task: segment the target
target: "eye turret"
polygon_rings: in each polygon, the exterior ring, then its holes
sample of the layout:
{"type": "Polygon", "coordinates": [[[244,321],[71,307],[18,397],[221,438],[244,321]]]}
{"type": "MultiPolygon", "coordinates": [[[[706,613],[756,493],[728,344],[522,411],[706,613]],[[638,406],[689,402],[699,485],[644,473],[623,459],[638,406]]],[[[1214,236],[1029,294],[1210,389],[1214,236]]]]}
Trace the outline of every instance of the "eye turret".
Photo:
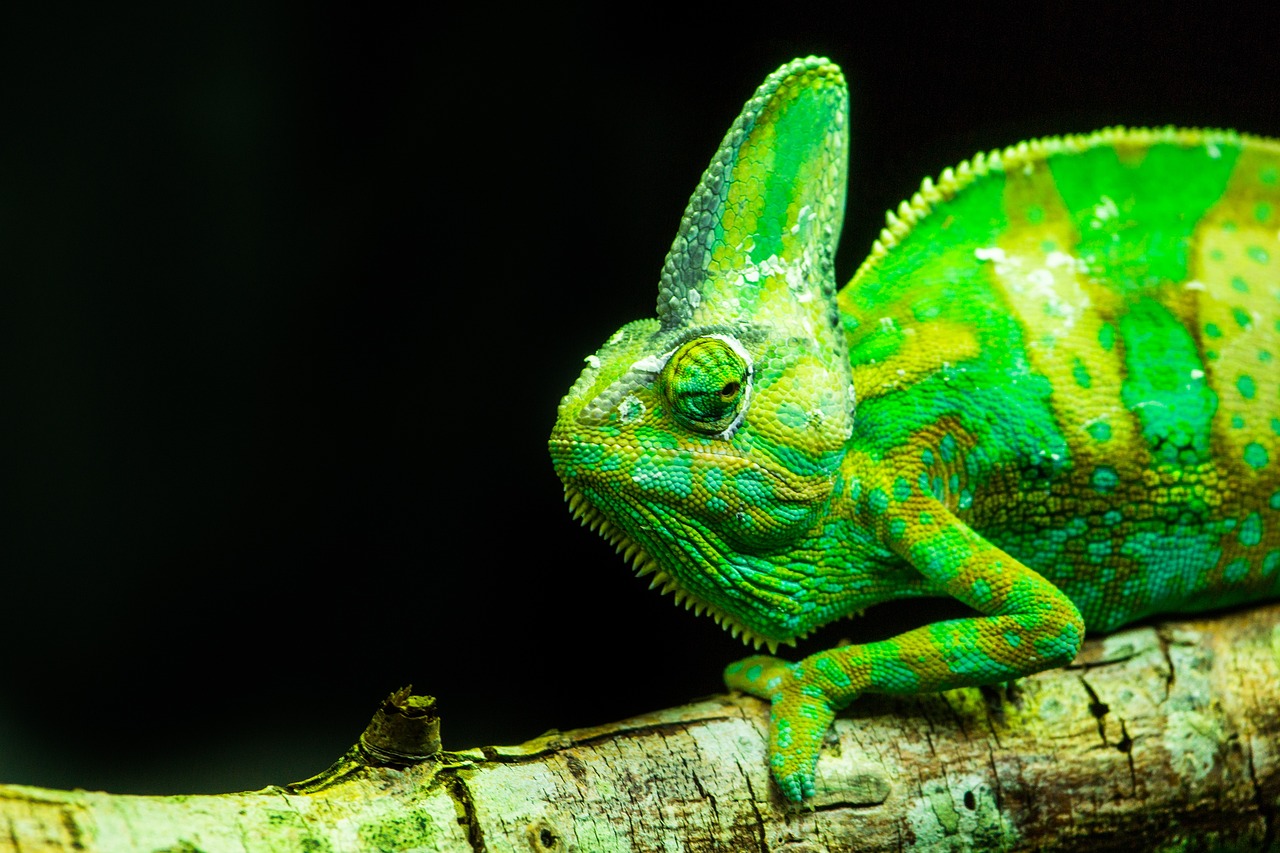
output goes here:
{"type": "Polygon", "coordinates": [[[722,335],[710,335],[687,341],[673,353],[663,369],[663,383],[665,397],[676,420],[683,426],[697,432],[729,437],[744,417],[751,390],[752,368],[750,356],[737,341],[722,335]]]}

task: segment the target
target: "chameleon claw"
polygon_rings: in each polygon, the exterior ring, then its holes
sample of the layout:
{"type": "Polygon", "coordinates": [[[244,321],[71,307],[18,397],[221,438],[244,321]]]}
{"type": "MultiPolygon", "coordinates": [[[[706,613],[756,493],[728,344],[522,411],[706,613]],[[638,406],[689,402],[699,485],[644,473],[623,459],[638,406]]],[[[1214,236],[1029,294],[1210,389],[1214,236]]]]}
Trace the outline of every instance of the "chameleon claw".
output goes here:
{"type": "Polygon", "coordinates": [[[801,804],[807,799],[812,798],[816,792],[814,772],[797,771],[785,776],[774,774],[775,781],[784,797],[792,803],[801,804]]]}

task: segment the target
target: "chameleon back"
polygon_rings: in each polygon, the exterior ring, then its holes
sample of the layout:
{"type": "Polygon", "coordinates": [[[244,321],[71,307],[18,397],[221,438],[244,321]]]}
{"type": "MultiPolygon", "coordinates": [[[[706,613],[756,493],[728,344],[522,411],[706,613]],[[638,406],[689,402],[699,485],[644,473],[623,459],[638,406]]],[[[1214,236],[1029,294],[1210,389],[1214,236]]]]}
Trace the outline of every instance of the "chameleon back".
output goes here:
{"type": "Polygon", "coordinates": [[[901,206],[862,267],[838,298],[860,401],[853,441],[881,456],[898,447],[918,448],[928,488],[977,531],[1060,586],[1079,607],[1089,628],[1107,629],[1153,612],[1209,608],[1280,593],[1280,257],[1280,147],[1273,141],[1226,132],[1110,129],[1093,135],[1026,143],[967,163],[901,206]]]}

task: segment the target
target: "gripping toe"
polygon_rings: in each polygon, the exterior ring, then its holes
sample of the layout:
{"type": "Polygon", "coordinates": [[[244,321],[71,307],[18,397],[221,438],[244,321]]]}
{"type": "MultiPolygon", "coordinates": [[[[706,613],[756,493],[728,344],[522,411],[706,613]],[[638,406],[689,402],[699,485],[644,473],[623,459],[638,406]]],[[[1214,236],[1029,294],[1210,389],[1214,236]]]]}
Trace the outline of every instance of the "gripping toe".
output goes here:
{"type": "Polygon", "coordinates": [[[763,699],[772,700],[784,682],[784,676],[790,673],[795,664],[772,656],[758,655],[741,660],[729,665],[724,672],[724,680],[728,687],[763,699]]]}

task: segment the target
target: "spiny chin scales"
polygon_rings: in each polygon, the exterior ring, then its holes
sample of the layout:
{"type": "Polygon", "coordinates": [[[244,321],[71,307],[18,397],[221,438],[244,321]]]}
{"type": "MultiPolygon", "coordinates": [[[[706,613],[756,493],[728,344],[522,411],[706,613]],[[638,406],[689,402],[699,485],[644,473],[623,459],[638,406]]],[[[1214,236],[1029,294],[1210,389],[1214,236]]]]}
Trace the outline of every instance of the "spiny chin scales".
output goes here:
{"type": "Polygon", "coordinates": [[[653,574],[649,588],[672,594],[677,605],[683,604],[686,610],[693,609],[696,615],[710,615],[718,625],[729,631],[731,635],[758,650],[763,646],[775,655],[779,644],[794,646],[797,640],[806,637],[807,633],[785,641],[772,640],[758,636],[740,624],[732,617],[680,588],[676,580],[660,568],[659,564],[645,552],[641,546],[612,524],[576,489],[565,485],[565,499],[569,506],[573,517],[593,531],[598,531],[623,557],[624,561],[632,563],[637,578],[653,574]]]}

